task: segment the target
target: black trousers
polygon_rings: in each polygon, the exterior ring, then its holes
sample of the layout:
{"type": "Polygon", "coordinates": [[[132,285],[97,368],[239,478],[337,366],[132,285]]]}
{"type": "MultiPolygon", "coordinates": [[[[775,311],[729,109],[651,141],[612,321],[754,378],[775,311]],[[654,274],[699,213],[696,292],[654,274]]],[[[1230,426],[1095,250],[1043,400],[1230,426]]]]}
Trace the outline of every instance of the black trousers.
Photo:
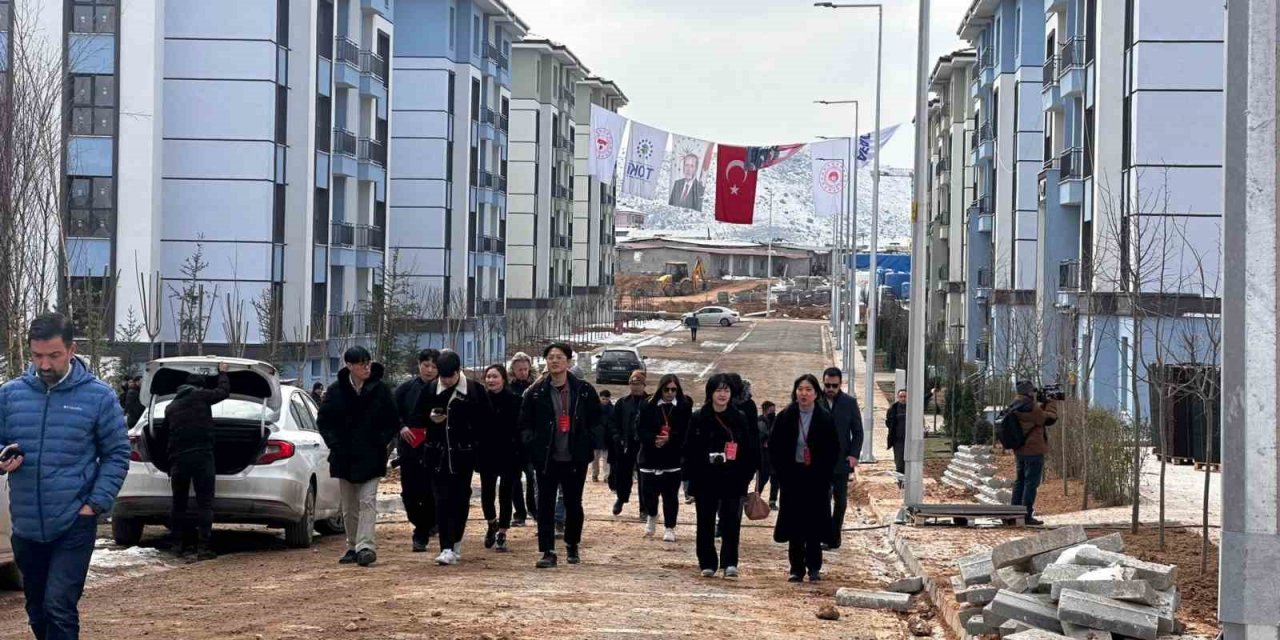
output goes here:
{"type": "Polygon", "coordinates": [[[581,465],[569,462],[552,462],[537,476],[538,494],[538,510],[537,527],[540,552],[555,552],[555,514],[558,494],[562,494],[565,512],[564,541],[566,545],[573,546],[580,544],[585,516],[582,501],[588,465],[581,465]]]}
{"type": "Polygon", "coordinates": [[[610,467],[611,479],[611,486],[615,491],[618,501],[625,504],[629,502],[632,492],[635,473],[635,466],[639,448],[634,446],[630,452],[620,447],[616,451],[610,467]]]}
{"type": "Polygon", "coordinates": [[[520,520],[525,520],[532,514],[536,517],[538,503],[536,491],[537,486],[536,473],[532,464],[524,464],[520,473],[515,476],[512,495],[514,518],[520,520]]]}
{"type": "Polygon", "coordinates": [[[851,474],[838,472],[833,476],[831,488],[831,496],[834,502],[832,514],[832,528],[828,544],[833,548],[839,548],[842,543],[842,530],[848,502],[848,482],[851,474]]]}
{"type": "Polygon", "coordinates": [[[435,500],[433,491],[432,472],[417,452],[401,457],[401,496],[406,512],[407,518],[414,528],[413,537],[425,543],[430,536],[430,531],[436,527],[436,517],[435,500]]]}
{"type": "Polygon", "coordinates": [[[661,497],[664,526],[668,528],[674,528],[678,522],[679,500],[679,493],[681,485],[681,472],[670,472],[659,474],[647,473],[642,471],[640,475],[641,479],[641,496],[642,506],[649,517],[657,517],[659,497],[661,497]]]}
{"type": "Polygon", "coordinates": [[[484,517],[488,522],[497,522],[499,529],[506,529],[510,527],[513,508],[513,492],[521,471],[517,468],[513,467],[505,470],[484,470],[480,471],[481,481],[481,504],[484,517]],[[495,509],[495,496],[497,505],[495,509]]]}
{"type": "Polygon", "coordinates": [[[171,519],[173,530],[185,546],[194,536],[201,547],[207,547],[211,539],[216,472],[213,453],[181,454],[172,461],[171,471],[172,504],[171,519]],[[196,508],[194,514],[188,510],[189,493],[193,485],[195,490],[196,508]]]}
{"type": "Polygon", "coordinates": [[[806,568],[811,576],[817,576],[823,564],[823,554],[820,541],[813,536],[807,536],[807,538],[794,538],[789,542],[788,553],[791,575],[804,576],[806,568]]]}
{"type": "Polygon", "coordinates": [[[905,443],[894,443],[893,448],[893,454],[895,469],[899,474],[905,473],[905,466],[904,453],[905,443]]]}
{"type": "Polygon", "coordinates": [[[742,497],[734,490],[721,487],[710,487],[704,486],[699,488],[695,504],[697,524],[696,529],[696,550],[700,569],[715,571],[726,567],[737,566],[742,518],[742,497]],[[717,520],[718,518],[721,535],[721,545],[718,557],[715,544],[717,520]]]}
{"type": "Polygon", "coordinates": [[[439,532],[439,541],[441,550],[449,549],[462,540],[466,525],[472,491],[473,472],[470,468],[464,469],[455,464],[455,473],[440,471],[435,472],[432,478],[432,485],[436,509],[436,519],[439,532]]]}

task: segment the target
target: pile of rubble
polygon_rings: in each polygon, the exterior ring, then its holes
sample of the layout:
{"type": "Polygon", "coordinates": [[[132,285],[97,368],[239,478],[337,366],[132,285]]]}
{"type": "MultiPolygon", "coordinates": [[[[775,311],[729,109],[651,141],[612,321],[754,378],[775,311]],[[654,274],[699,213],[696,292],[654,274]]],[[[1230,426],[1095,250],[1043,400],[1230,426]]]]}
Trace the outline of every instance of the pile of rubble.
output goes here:
{"type": "Polygon", "coordinates": [[[1181,624],[1174,618],[1180,602],[1176,582],[1177,567],[1146,562],[1123,554],[1124,542],[1119,532],[1089,541],[1082,526],[1073,525],[1038,535],[1007,542],[987,552],[958,559],[960,575],[951,577],[956,599],[964,604],[959,617],[969,635],[1048,639],[1061,638],[1107,640],[1120,637],[1154,640],[1161,634],[1181,632],[1181,624]]]}
{"type": "Polygon", "coordinates": [[[978,500],[984,503],[996,505],[1007,505],[1011,503],[1012,495],[1012,481],[996,477],[997,470],[992,446],[960,446],[943,476],[942,482],[954,487],[973,490],[978,500]]]}

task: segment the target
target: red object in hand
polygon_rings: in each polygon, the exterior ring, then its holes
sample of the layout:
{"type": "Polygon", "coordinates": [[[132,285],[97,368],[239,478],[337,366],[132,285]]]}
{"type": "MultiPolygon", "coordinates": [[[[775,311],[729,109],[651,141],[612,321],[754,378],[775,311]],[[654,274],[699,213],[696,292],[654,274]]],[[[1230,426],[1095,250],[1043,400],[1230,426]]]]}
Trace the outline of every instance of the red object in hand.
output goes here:
{"type": "Polygon", "coordinates": [[[730,442],[725,444],[725,455],[727,460],[731,461],[736,460],[736,456],[738,448],[737,442],[730,442]]]}
{"type": "Polygon", "coordinates": [[[662,437],[669,437],[670,433],[670,428],[669,424],[664,424],[661,428],[659,434],[662,437]]]}
{"type": "Polygon", "coordinates": [[[568,415],[560,415],[558,422],[558,428],[561,433],[568,433],[570,430],[570,419],[568,415]]]}
{"type": "Polygon", "coordinates": [[[424,444],[427,438],[427,430],[424,428],[411,428],[410,429],[411,440],[409,442],[411,448],[416,448],[424,444]]]}
{"type": "Polygon", "coordinates": [[[803,464],[806,466],[810,466],[812,462],[811,456],[811,452],[809,447],[805,446],[803,450],[803,464]]]}

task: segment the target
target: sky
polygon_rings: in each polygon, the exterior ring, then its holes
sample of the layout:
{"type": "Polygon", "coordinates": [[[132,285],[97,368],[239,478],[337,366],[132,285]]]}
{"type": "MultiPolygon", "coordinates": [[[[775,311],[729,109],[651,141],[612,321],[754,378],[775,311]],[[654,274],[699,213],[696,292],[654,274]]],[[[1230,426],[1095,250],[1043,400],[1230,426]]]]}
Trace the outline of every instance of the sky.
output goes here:
{"type": "MultiPolygon", "coordinates": [[[[820,106],[814,100],[860,100],[860,132],[873,130],[876,74],[876,12],[872,9],[816,9],[809,0],[505,0],[536,34],[566,44],[593,73],[615,81],[631,102],[622,112],[627,117],[676,133],[723,143],[760,145],[809,142],[820,136],[849,136],[853,130],[853,106],[820,106]]],[[[910,122],[914,115],[918,6],[916,0],[884,0],[883,127],[910,122]]],[[[962,46],[955,33],[971,0],[932,0],[929,62],[962,46]]],[[[911,167],[913,158],[910,128],[902,130],[885,149],[881,162],[892,167],[911,167]]]]}

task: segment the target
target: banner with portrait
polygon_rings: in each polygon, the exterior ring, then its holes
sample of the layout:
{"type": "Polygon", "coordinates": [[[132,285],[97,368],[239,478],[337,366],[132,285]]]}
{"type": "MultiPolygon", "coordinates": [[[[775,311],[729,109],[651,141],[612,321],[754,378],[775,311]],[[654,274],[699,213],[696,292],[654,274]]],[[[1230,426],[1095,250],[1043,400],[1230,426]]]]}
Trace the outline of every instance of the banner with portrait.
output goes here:
{"type": "Polygon", "coordinates": [[[673,159],[670,174],[672,180],[668,205],[695,211],[702,211],[706,189],[706,175],[711,165],[716,144],[687,136],[673,135],[672,147],[673,159]]]}

